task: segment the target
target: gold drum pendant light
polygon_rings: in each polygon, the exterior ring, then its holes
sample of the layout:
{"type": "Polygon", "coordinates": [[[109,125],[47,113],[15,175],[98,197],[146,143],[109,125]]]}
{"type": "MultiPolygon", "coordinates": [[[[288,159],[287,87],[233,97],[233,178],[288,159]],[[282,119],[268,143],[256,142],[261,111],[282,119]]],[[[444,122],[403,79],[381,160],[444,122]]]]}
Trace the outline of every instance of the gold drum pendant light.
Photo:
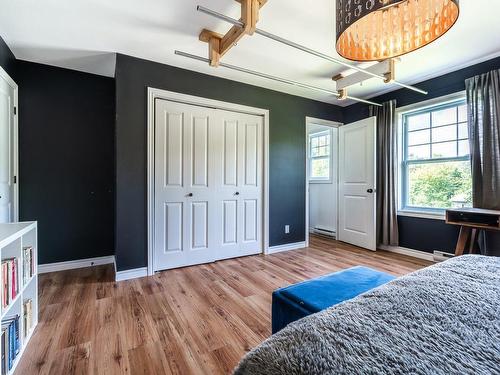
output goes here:
{"type": "Polygon", "coordinates": [[[414,51],[431,43],[446,33],[455,23],[459,16],[459,0],[337,0],[337,35],[336,48],[338,53],[345,58],[356,61],[377,61],[399,56],[414,51]]]}

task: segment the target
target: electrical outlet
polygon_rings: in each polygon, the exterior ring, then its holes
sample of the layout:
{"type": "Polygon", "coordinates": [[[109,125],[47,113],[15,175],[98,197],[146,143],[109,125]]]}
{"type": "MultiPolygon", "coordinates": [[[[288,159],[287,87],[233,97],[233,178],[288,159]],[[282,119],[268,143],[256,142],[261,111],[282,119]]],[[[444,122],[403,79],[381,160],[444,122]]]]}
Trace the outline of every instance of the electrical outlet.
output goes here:
{"type": "Polygon", "coordinates": [[[285,225],[285,234],[289,234],[290,232],[290,225],[285,225]]]}

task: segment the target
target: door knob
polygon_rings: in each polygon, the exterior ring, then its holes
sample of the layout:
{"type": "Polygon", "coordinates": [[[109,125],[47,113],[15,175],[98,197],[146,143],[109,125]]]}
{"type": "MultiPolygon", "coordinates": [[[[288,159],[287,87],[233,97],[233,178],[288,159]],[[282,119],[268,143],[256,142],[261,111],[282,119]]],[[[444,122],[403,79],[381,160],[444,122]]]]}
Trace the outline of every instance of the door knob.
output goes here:
{"type": "Polygon", "coordinates": [[[372,189],[368,189],[367,192],[368,193],[372,194],[373,192],[374,194],[374,190],[372,189]]]}
{"type": "Polygon", "coordinates": [[[193,193],[190,193],[186,196],[191,197],[193,196],[193,193]]]}
{"type": "Polygon", "coordinates": [[[235,195],[239,195],[241,193],[237,192],[236,191],[235,195]]]}

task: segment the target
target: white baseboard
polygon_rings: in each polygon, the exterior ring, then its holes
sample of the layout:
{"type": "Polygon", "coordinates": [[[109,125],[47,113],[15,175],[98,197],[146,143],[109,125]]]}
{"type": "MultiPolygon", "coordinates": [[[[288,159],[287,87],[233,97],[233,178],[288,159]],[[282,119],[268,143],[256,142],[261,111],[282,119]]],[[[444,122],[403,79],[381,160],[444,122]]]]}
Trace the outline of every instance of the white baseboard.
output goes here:
{"type": "Polygon", "coordinates": [[[148,276],[148,271],[147,267],[141,267],[143,268],[129,269],[131,270],[119,271],[115,272],[115,280],[116,282],[139,278],[148,276]]]}
{"type": "Polygon", "coordinates": [[[287,251],[301,249],[307,247],[305,240],[304,242],[300,242],[287,244],[269,247],[268,252],[268,254],[272,254],[287,251]]]}
{"type": "Polygon", "coordinates": [[[434,261],[434,255],[431,253],[429,253],[417,250],[402,247],[396,246],[387,246],[381,245],[377,247],[379,248],[379,249],[412,257],[429,261],[434,261]]]}
{"type": "Polygon", "coordinates": [[[107,264],[111,264],[115,262],[114,256],[103,256],[105,257],[100,257],[69,261],[55,263],[45,264],[38,265],[38,274],[53,272],[82,268],[94,266],[107,264]]]}

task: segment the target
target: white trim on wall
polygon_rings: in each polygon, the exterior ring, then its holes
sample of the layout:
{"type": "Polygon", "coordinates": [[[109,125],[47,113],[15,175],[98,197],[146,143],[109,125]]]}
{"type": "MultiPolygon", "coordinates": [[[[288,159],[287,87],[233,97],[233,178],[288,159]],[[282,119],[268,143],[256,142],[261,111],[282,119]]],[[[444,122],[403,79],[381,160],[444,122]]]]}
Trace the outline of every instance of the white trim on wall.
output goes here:
{"type": "Polygon", "coordinates": [[[14,195],[13,200],[14,208],[14,221],[17,222],[19,221],[19,163],[18,129],[19,108],[18,97],[18,85],[0,65],[0,78],[4,79],[8,84],[14,91],[14,107],[16,108],[16,112],[14,115],[14,132],[13,136],[14,140],[14,151],[13,149],[14,158],[13,163],[14,167],[14,171],[13,173],[16,179],[16,183],[14,185],[14,195]]]}
{"type": "Polygon", "coordinates": [[[115,273],[115,282],[117,282],[134,279],[148,276],[148,268],[146,267],[141,267],[143,268],[139,268],[122,271],[119,271],[115,273]]]}
{"type": "Polygon", "coordinates": [[[43,264],[38,265],[38,274],[53,272],[82,268],[91,267],[100,265],[111,264],[115,263],[115,256],[103,256],[105,257],[100,257],[83,259],[70,261],[60,262],[55,263],[43,264]]]}
{"type": "Polygon", "coordinates": [[[155,272],[153,251],[154,247],[154,112],[155,108],[154,105],[155,99],[161,99],[199,106],[204,106],[212,108],[255,115],[263,116],[264,120],[263,138],[264,146],[263,175],[264,184],[263,189],[263,218],[262,222],[263,242],[263,253],[268,255],[269,247],[269,110],[257,108],[215,100],[194,96],[148,87],[147,129],[147,250],[148,258],[147,275],[151,276],[155,272]]]}
{"type": "Polygon", "coordinates": [[[287,244],[275,246],[270,247],[267,254],[273,254],[281,252],[294,250],[306,248],[307,246],[305,240],[304,242],[300,242],[287,244]]]}
{"type": "Polygon", "coordinates": [[[432,212],[427,213],[420,211],[402,210],[398,210],[397,214],[398,216],[402,216],[420,218],[445,221],[445,213],[430,213],[432,212]]]}
{"type": "Polygon", "coordinates": [[[417,250],[402,247],[396,246],[388,246],[380,245],[379,244],[378,249],[391,252],[409,256],[415,258],[421,259],[429,261],[434,261],[434,256],[433,254],[417,250]]]}
{"type": "Polygon", "coordinates": [[[437,105],[443,105],[457,101],[466,98],[466,90],[461,91],[439,97],[434,98],[413,103],[396,109],[396,115],[398,119],[398,125],[401,126],[401,118],[404,114],[409,112],[413,112],[417,110],[424,110],[433,107],[437,105]]]}
{"type": "MultiPolygon", "coordinates": [[[[305,117],[305,127],[306,149],[306,175],[305,177],[306,181],[305,204],[305,246],[303,247],[308,247],[310,241],[309,239],[310,235],[309,200],[310,188],[309,171],[310,167],[309,158],[309,125],[313,124],[325,126],[333,128],[337,128],[343,125],[343,123],[327,120],[320,119],[311,117],[305,117]]],[[[337,141],[336,148],[335,152],[337,153],[337,164],[338,162],[338,136],[337,141]]],[[[333,144],[331,141],[331,147],[333,148],[333,144]]],[[[337,216],[337,222],[338,220],[338,214],[337,216]]],[[[329,167],[332,169],[332,166],[329,167]]],[[[337,183],[338,185],[338,178],[337,183]]]]}

